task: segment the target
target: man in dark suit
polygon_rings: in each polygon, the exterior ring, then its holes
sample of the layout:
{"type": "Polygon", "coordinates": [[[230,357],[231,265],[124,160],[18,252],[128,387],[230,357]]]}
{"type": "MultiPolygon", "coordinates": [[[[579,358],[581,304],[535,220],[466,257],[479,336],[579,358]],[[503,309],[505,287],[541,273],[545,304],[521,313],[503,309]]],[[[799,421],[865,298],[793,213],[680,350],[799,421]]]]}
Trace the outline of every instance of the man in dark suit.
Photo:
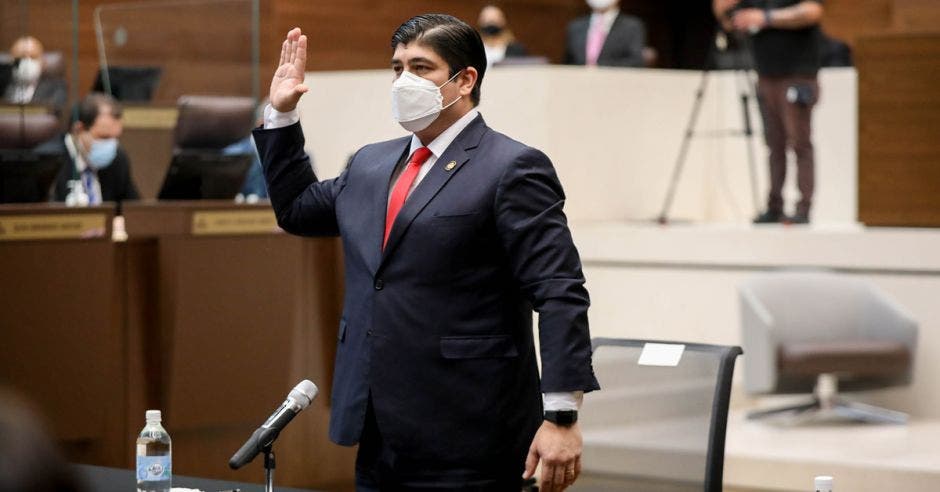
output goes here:
{"type": "Polygon", "coordinates": [[[393,116],[413,135],[361,147],[338,178],[319,181],[310,167],[295,107],[305,87],[306,37],[295,27],[282,45],[281,63],[271,84],[271,105],[266,111],[264,128],[254,131],[273,207],[281,227],[295,235],[342,236],[346,278],[343,316],[339,329],[331,405],[330,437],[341,445],[359,444],[356,468],[357,489],[519,490],[520,475],[531,476],[541,460],[543,490],[561,490],[573,483],[580,470],[581,435],[575,419],[582,393],[599,388],[592,369],[587,314],[589,301],[579,260],[563,212],[564,194],[550,160],[543,154],[489,128],[476,110],[486,63],[482,40],[473,28],[452,16],[432,14],[414,17],[400,26],[392,36],[393,116]],[[542,373],[539,379],[531,325],[533,309],[538,312],[542,373]]]}
{"type": "Polygon", "coordinates": [[[646,42],[645,28],[641,19],[620,12],[618,0],[587,0],[593,11],[590,15],[581,17],[570,22],[567,29],[566,51],[564,60],[565,64],[582,65],[637,67],[644,66],[643,50],[646,42]]]}
{"type": "Polygon", "coordinates": [[[64,78],[52,75],[46,66],[47,60],[51,55],[45,55],[42,43],[36,38],[32,36],[23,36],[14,41],[10,49],[10,57],[16,60],[13,79],[5,89],[4,98],[8,103],[46,105],[58,113],[66,103],[67,95],[67,89],[64,78]]]}
{"type": "Polygon", "coordinates": [[[120,104],[109,95],[93,93],[85,97],[74,112],[70,132],[41,146],[38,150],[63,154],[67,157],[56,178],[53,194],[53,201],[63,201],[70,205],[93,205],[108,201],[119,201],[137,199],[138,193],[132,178],[129,158],[118,142],[123,128],[121,119],[122,111],[120,104]]]}

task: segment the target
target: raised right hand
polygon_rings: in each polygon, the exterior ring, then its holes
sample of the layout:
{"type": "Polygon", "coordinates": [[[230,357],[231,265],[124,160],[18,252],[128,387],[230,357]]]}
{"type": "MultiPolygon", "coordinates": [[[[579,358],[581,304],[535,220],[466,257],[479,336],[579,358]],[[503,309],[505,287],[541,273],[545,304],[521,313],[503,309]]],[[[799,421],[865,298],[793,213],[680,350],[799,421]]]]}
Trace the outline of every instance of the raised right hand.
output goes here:
{"type": "Polygon", "coordinates": [[[287,35],[282,47],[279,65],[272,80],[269,95],[272,107],[279,112],[288,112],[295,109],[300,97],[310,89],[303,84],[306,62],[307,37],[303,35],[300,28],[294,28],[287,35]]]}

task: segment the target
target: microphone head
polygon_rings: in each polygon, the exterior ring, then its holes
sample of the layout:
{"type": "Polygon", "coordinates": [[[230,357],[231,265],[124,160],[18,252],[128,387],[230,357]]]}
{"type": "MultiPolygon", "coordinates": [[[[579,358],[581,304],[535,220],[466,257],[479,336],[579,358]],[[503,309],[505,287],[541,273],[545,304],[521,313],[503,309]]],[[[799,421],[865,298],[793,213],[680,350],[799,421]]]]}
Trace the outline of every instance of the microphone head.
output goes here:
{"type": "Polygon", "coordinates": [[[290,392],[288,396],[290,398],[297,402],[301,410],[306,408],[318,394],[318,387],[312,382],[305,379],[296,385],[290,392]]]}

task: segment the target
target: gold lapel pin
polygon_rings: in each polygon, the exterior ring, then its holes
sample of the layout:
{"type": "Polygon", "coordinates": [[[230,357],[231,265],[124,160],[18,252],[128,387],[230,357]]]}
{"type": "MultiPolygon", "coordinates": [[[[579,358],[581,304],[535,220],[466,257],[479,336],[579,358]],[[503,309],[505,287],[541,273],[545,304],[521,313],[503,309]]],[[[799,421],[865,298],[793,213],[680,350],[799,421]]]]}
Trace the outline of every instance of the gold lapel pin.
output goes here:
{"type": "Polygon", "coordinates": [[[456,167],[456,161],[450,161],[445,167],[445,171],[450,171],[456,167]]]}

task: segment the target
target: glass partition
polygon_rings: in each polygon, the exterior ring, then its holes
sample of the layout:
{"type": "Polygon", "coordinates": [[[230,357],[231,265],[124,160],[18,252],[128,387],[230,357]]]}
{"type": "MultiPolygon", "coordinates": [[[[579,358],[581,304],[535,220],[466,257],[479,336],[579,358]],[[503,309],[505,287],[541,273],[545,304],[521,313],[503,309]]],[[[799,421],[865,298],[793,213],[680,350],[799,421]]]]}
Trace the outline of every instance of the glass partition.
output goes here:
{"type": "Polygon", "coordinates": [[[128,103],[149,103],[162,106],[175,105],[178,98],[184,95],[209,95],[258,97],[258,0],[160,0],[156,1],[101,4],[94,11],[94,22],[99,68],[93,83],[95,88],[128,103]]]}

